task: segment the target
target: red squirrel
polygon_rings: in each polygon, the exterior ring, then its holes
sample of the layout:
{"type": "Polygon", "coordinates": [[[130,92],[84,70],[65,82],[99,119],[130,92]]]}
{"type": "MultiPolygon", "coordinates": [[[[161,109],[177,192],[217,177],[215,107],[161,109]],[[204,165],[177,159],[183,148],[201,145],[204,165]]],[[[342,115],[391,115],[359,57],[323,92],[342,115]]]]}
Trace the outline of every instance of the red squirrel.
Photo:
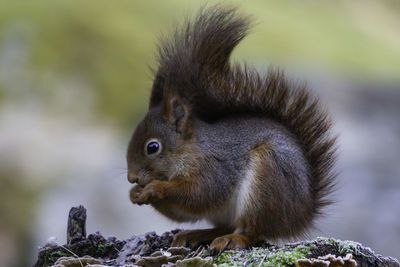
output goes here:
{"type": "Polygon", "coordinates": [[[137,126],[130,141],[127,152],[128,181],[136,184],[130,191],[130,200],[137,205],[149,204],[165,216],[177,222],[195,221],[205,219],[214,226],[210,229],[183,231],[175,235],[172,246],[196,245],[211,242],[211,248],[218,250],[244,248],[254,244],[261,239],[273,240],[296,237],[306,232],[314,220],[331,201],[327,198],[334,188],[335,138],[331,134],[331,121],[315,96],[303,85],[296,85],[287,79],[282,71],[270,68],[264,75],[246,65],[229,62],[232,51],[248,32],[251,24],[251,18],[240,14],[236,8],[215,6],[201,10],[194,20],[189,20],[170,37],[162,40],[158,50],[158,65],[155,72],[147,114],[137,126]]]}

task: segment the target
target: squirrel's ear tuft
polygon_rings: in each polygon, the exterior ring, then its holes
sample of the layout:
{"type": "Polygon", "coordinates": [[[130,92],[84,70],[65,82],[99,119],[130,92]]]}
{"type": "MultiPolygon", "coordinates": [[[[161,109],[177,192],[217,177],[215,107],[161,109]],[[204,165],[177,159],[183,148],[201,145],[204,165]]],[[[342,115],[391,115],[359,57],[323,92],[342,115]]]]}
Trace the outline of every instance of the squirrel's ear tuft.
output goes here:
{"type": "MultiPolygon", "coordinates": [[[[154,71],[155,79],[153,84],[149,107],[153,107],[161,105],[169,106],[166,110],[171,111],[171,96],[178,96],[182,99],[186,100],[186,109],[177,108],[181,110],[187,110],[187,106],[195,113],[196,107],[194,106],[202,96],[206,96],[213,91],[212,87],[213,83],[219,84],[228,78],[231,71],[231,66],[229,61],[231,53],[238,44],[246,35],[251,25],[251,21],[250,17],[242,15],[238,12],[237,8],[232,8],[217,5],[206,8],[202,8],[196,17],[192,20],[188,20],[181,28],[177,28],[171,37],[163,37],[159,45],[158,66],[154,71]]],[[[169,112],[167,117],[173,113],[169,112]]],[[[181,100],[179,103],[184,104],[181,100]]]]}
{"type": "Polygon", "coordinates": [[[229,71],[229,59],[232,51],[246,35],[249,29],[251,22],[250,17],[242,15],[238,12],[237,8],[231,7],[231,8],[218,5],[206,8],[202,8],[195,19],[187,21],[183,28],[178,28],[172,38],[163,39],[159,47],[159,57],[160,67],[169,71],[174,70],[179,72],[189,70],[192,75],[205,72],[211,74],[229,71]]]}
{"type": "Polygon", "coordinates": [[[150,108],[158,105],[162,102],[164,94],[164,87],[165,79],[159,75],[156,74],[156,76],[154,80],[152,89],[151,93],[149,106],[150,108]]]}
{"type": "Polygon", "coordinates": [[[163,108],[164,118],[168,123],[176,127],[176,132],[182,135],[186,138],[190,137],[192,133],[191,130],[191,112],[188,105],[179,97],[173,97],[169,99],[167,97],[163,108]]]}

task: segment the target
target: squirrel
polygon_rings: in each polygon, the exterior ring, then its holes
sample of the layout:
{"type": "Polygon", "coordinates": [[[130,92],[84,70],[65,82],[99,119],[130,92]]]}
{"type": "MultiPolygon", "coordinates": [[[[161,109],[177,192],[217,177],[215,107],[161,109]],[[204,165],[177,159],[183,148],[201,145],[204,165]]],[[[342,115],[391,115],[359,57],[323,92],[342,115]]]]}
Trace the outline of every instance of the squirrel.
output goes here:
{"type": "Polygon", "coordinates": [[[154,72],[154,79],[147,113],[135,129],[127,150],[128,181],[135,184],[130,191],[130,201],[135,204],[149,204],[166,217],[178,222],[191,222],[204,219],[212,224],[214,228],[177,232],[171,246],[194,246],[211,242],[210,248],[219,250],[250,247],[262,239],[273,240],[303,236],[324,207],[332,202],[328,197],[334,188],[336,175],[333,169],[336,156],[336,137],[331,135],[332,122],[318,100],[305,85],[299,85],[290,81],[280,69],[270,67],[264,75],[248,66],[230,62],[230,56],[233,50],[249,31],[252,21],[251,17],[240,14],[237,8],[216,6],[202,9],[194,19],[186,21],[183,27],[175,30],[171,37],[162,39],[158,48],[158,65],[154,72]]]}

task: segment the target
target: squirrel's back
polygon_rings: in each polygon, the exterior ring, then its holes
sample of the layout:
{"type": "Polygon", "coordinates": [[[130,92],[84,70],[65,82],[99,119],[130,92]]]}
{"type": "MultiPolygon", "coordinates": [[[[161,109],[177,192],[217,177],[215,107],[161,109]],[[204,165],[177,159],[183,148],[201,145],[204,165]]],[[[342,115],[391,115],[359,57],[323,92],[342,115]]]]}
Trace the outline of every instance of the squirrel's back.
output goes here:
{"type": "Polygon", "coordinates": [[[251,19],[238,13],[237,8],[223,8],[219,6],[215,6],[200,11],[196,19],[189,21],[184,28],[175,32],[172,39],[164,39],[159,48],[159,66],[153,86],[149,107],[157,105],[169,94],[181,96],[190,103],[194,113],[200,118],[206,121],[217,121],[229,116],[236,116],[243,114],[258,116],[265,116],[283,125],[297,140],[305,156],[310,167],[310,174],[309,179],[313,200],[312,214],[319,215],[323,207],[331,203],[328,197],[334,187],[335,173],[332,168],[336,158],[335,138],[330,133],[332,124],[325,110],[320,106],[318,98],[312,95],[306,85],[298,85],[287,79],[282,71],[270,68],[265,74],[261,74],[246,65],[233,64],[229,62],[231,52],[246,35],[250,27],[251,19]]]}

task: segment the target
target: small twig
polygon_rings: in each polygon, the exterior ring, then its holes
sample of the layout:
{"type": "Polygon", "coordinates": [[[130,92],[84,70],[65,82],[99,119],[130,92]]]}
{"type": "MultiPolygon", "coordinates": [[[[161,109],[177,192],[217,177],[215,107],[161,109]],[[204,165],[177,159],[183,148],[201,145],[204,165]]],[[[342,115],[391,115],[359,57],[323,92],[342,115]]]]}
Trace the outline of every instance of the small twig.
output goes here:
{"type": "Polygon", "coordinates": [[[185,256],[185,259],[194,257],[198,256],[199,252],[200,249],[202,253],[203,249],[204,250],[203,246],[199,246],[196,250],[189,253],[185,256]]]}
{"type": "Polygon", "coordinates": [[[204,252],[205,248],[204,246],[200,246],[194,255],[196,257],[200,255],[204,252]]]}
{"type": "Polygon", "coordinates": [[[76,254],[75,253],[64,246],[62,245],[59,246],[64,249],[70,253],[75,257],[76,257],[82,267],[84,267],[84,266],[78,255],[76,254]]]}
{"type": "Polygon", "coordinates": [[[119,253],[120,253],[120,249],[119,251],[114,245],[113,248],[114,249],[119,253]]]}
{"type": "Polygon", "coordinates": [[[228,243],[227,241],[227,243],[221,251],[219,251],[219,253],[214,257],[213,258],[213,262],[215,258],[216,260],[225,250],[228,246],[230,244],[231,240],[230,239],[228,243]]]}
{"type": "Polygon", "coordinates": [[[262,260],[258,266],[259,267],[261,267],[263,262],[264,262],[268,254],[265,254],[265,255],[262,260]]]}

